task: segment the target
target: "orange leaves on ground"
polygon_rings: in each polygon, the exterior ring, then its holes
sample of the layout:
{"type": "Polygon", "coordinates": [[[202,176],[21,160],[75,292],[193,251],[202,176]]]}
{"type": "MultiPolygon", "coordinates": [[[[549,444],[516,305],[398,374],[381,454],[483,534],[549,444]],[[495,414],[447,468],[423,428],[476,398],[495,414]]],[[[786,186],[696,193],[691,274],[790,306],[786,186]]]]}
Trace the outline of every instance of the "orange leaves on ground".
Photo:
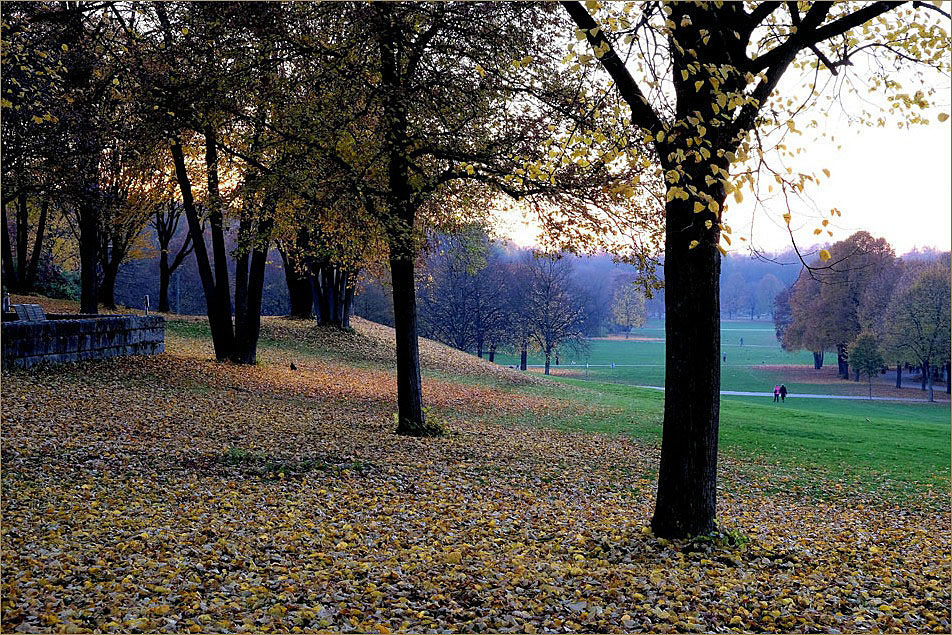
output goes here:
{"type": "Polygon", "coordinates": [[[947,587],[950,543],[937,510],[876,505],[851,496],[834,503],[813,503],[791,494],[769,495],[730,460],[723,460],[720,519],[744,531],[691,542],[658,540],[645,525],[652,511],[657,449],[627,438],[501,424],[500,414],[543,416],[573,404],[521,393],[520,384],[537,381],[427,343],[424,354],[426,397],[450,422],[449,436],[423,440],[394,436],[392,353],[373,333],[383,328],[358,323],[358,333],[335,333],[284,320],[268,319],[258,367],[214,363],[206,341],[170,335],[167,354],[3,375],[2,631],[204,632],[295,631],[687,632],[948,631],[950,599],[947,587]]]}

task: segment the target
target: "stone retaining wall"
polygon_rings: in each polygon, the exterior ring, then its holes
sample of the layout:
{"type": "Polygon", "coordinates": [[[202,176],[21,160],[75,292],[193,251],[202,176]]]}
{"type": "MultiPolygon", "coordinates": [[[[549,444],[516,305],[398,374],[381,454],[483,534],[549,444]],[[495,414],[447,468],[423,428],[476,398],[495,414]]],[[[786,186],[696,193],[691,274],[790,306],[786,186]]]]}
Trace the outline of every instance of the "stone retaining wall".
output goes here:
{"type": "Polygon", "coordinates": [[[164,352],[164,318],[160,316],[109,316],[87,317],[50,315],[48,320],[30,322],[4,321],[0,330],[0,348],[2,352],[2,364],[4,368],[27,368],[40,363],[61,363],[128,355],[158,354],[164,352]]]}

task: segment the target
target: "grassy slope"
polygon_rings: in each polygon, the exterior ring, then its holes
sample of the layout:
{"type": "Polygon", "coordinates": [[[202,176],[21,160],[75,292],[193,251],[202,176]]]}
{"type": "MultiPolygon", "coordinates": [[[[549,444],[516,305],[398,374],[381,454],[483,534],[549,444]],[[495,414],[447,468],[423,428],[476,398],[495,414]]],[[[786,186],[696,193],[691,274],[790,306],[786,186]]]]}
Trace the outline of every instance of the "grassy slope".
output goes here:
{"type": "MultiPolygon", "coordinates": [[[[723,454],[740,460],[741,470],[764,474],[775,468],[800,473],[801,485],[820,496],[840,494],[834,487],[844,480],[863,491],[876,491],[882,496],[907,499],[926,487],[940,486],[949,481],[949,408],[934,404],[910,404],[802,399],[778,406],[763,399],[731,397],[722,400],[720,446],[723,454]]],[[[511,423],[529,423],[533,425],[616,435],[621,434],[653,444],[660,443],[663,406],[662,393],[622,385],[557,377],[558,383],[539,380],[521,384],[507,378],[507,389],[517,402],[521,395],[572,402],[575,408],[554,410],[542,418],[536,415],[503,417],[511,423]]],[[[487,374],[488,363],[428,341],[424,346],[425,375],[458,385],[496,386],[499,376],[510,378],[515,374],[507,369],[498,369],[499,375],[487,374]],[[440,368],[432,362],[441,355],[458,361],[440,368]]],[[[342,340],[318,345],[281,338],[266,326],[262,346],[292,352],[302,358],[332,359],[340,357],[342,340]]],[[[389,328],[374,327],[375,336],[382,338],[377,358],[369,360],[363,355],[350,355],[354,362],[385,368],[392,363],[388,351],[389,328]]],[[[205,338],[209,335],[204,324],[169,323],[170,333],[205,338]]],[[[435,406],[434,415],[446,417],[466,416],[450,408],[435,406]]]]}

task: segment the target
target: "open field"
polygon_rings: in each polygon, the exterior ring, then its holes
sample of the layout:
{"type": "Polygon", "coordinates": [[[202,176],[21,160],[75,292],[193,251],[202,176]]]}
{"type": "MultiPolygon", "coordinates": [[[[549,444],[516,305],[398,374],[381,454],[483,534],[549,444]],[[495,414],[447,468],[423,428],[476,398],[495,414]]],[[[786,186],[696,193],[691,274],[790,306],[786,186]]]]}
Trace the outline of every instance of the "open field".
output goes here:
{"type": "Polygon", "coordinates": [[[725,534],[712,541],[664,541],[648,532],[657,467],[662,394],[625,385],[524,375],[423,340],[424,399],[450,432],[443,438],[421,440],[394,436],[395,383],[390,329],[357,319],[355,333],[342,333],[280,318],[264,318],[259,364],[248,368],[214,362],[205,322],[192,318],[168,323],[166,354],[3,374],[2,631],[213,632],[318,630],[496,632],[638,631],[807,632],[903,631],[948,632],[950,540],[944,528],[949,512],[948,407],[863,404],[848,412],[843,401],[815,404],[795,412],[741,398],[724,398],[718,514],[725,534]]]}
{"type": "MultiPolygon", "coordinates": [[[[770,392],[775,384],[785,384],[793,397],[799,394],[868,395],[868,387],[865,377],[859,382],[842,380],[836,376],[836,355],[827,352],[824,368],[814,370],[812,354],[804,351],[791,353],[782,350],[777,342],[772,323],[764,321],[726,320],[722,322],[722,350],[726,355],[726,362],[722,363],[722,390],[770,392]]],[[[618,337],[588,339],[583,350],[565,349],[560,356],[560,365],[556,367],[553,360],[552,373],[560,376],[632,385],[664,386],[664,326],[662,321],[652,319],[642,328],[633,330],[630,338],[618,337]]],[[[926,395],[911,377],[905,375],[902,389],[895,389],[895,373],[873,380],[873,396],[927,399],[926,395]]],[[[511,354],[497,354],[496,361],[505,365],[518,365],[518,357],[511,354]]],[[[943,383],[935,386],[936,399],[947,403],[949,399],[943,383]]],[[[529,364],[537,366],[530,370],[541,372],[537,365],[544,364],[544,358],[538,354],[529,355],[529,364]]]]}

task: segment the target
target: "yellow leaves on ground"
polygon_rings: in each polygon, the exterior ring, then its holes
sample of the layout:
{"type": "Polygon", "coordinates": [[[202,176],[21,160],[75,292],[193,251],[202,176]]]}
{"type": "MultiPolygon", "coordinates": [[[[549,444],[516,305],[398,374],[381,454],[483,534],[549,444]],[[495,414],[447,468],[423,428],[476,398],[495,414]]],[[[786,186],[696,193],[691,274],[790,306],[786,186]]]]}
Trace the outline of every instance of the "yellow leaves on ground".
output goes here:
{"type": "MultiPolygon", "coordinates": [[[[422,341],[427,401],[449,422],[450,435],[425,441],[393,435],[392,331],[357,320],[355,333],[340,333],[278,318],[265,318],[259,366],[247,368],[213,362],[209,342],[169,331],[166,354],[3,374],[2,623],[3,632],[289,632],[293,631],[422,632],[728,631],[745,632],[949,631],[948,533],[936,530],[936,507],[898,509],[848,493],[825,503],[785,489],[775,473],[752,476],[728,456],[720,459],[720,522],[744,530],[750,542],[726,540],[669,541],[656,538],[645,524],[652,514],[658,448],[628,438],[557,430],[518,423],[585,408],[574,402],[526,395],[524,385],[540,381],[422,341]]],[[[945,511],[949,499],[932,497],[945,511]]]]}

